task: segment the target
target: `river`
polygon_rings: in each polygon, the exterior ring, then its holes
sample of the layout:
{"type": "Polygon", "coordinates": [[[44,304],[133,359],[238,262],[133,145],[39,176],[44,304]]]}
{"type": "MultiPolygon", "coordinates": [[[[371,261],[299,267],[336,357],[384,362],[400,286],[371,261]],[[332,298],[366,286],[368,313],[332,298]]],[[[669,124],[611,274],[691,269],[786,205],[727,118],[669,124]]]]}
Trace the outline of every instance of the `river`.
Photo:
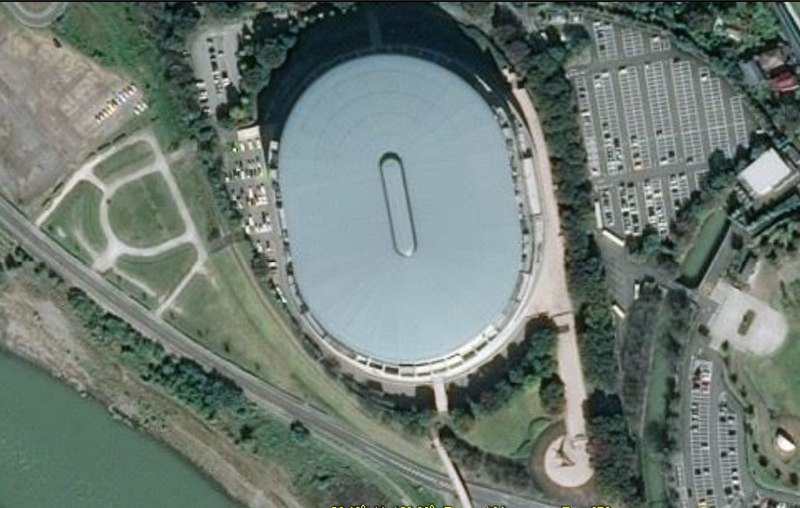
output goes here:
{"type": "Polygon", "coordinates": [[[238,506],[188,462],[170,449],[144,434],[114,420],[102,406],[81,396],[70,387],[54,379],[31,365],[0,351],[0,508],[55,507],[63,508],[126,507],[215,508],[238,506]]]}

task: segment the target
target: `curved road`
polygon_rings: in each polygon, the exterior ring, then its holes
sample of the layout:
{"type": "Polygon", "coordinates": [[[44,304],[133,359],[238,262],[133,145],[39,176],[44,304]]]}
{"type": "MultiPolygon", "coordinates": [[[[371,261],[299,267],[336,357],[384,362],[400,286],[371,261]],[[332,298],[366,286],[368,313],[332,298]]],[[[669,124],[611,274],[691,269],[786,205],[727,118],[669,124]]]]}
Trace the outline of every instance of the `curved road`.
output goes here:
{"type": "Polygon", "coordinates": [[[24,8],[24,2],[4,2],[4,6],[8,9],[19,22],[28,27],[33,28],[43,28],[48,26],[64,12],[67,6],[67,2],[49,2],[47,6],[39,11],[32,12],[24,8]]]}
{"type": "MultiPolygon", "coordinates": [[[[84,290],[102,307],[123,319],[144,335],[162,344],[169,352],[190,358],[207,369],[213,369],[235,381],[254,402],[267,409],[300,420],[313,431],[348,453],[353,453],[382,466],[390,466],[414,482],[436,491],[451,491],[451,483],[445,474],[422,467],[343,426],[333,417],[289,394],[268,384],[208,350],[187,337],[160,318],[151,314],[105,280],[98,274],[70,255],[26,218],[5,199],[0,199],[0,226],[12,234],[31,255],[44,262],[71,284],[84,290]]],[[[504,505],[508,507],[552,508],[533,499],[512,494],[488,485],[469,482],[468,488],[476,506],[504,505]]]]}

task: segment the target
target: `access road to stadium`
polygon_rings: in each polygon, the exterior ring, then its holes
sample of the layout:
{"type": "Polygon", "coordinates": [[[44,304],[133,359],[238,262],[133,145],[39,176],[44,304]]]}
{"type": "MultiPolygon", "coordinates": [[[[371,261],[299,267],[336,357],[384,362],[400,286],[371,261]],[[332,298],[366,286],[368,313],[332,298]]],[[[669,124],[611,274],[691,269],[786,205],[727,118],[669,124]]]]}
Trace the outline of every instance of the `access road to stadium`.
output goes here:
{"type": "Polygon", "coordinates": [[[48,26],[64,12],[67,6],[67,2],[4,2],[5,6],[19,22],[28,27],[33,28],[43,28],[48,26]]]}
{"type": "Polygon", "coordinates": [[[551,460],[546,460],[545,469],[549,477],[556,483],[565,487],[577,487],[587,482],[593,474],[586,447],[587,439],[583,405],[587,395],[577,341],[572,304],[568,293],[565,266],[564,248],[548,150],[539,119],[527,90],[517,85],[517,77],[512,73],[506,71],[506,77],[512,85],[512,93],[520,108],[532,141],[542,215],[536,227],[541,228],[542,252],[536,255],[541,258],[532,296],[530,300],[532,307],[529,311],[531,315],[547,313],[559,326],[558,357],[559,375],[565,384],[566,410],[566,440],[557,439],[551,446],[551,450],[559,449],[561,453],[547,453],[551,460]],[[565,461],[561,454],[569,455],[565,461]]]}

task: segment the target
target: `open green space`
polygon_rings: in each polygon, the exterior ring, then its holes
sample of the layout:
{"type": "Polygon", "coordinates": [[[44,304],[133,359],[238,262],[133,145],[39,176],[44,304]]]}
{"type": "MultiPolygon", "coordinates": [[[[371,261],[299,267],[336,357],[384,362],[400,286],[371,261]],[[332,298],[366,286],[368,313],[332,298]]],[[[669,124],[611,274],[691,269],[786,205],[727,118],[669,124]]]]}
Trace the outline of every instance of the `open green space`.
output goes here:
{"type": "Polygon", "coordinates": [[[714,256],[720,243],[724,237],[727,225],[727,215],[723,209],[718,209],[706,219],[696,235],[692,247],[682,261],[680,269],[682,277],[688,285],[693,286],[699,284],[714,256]]]}
{"type": "Polygon", "coordinates": [[[178,92],[169,88],[173,85],[164,78],[167,62],[163,56],[155,35],[151,30],[149,16],[140,4],[133,2],[106,2],[98,3],[81,2],[72,4],[52,27],[58,37],[102,64],[127,72],[144,92],[151,109],[145,115],[157,118],[156,133],[163,147],[172,148],[184,135],[181,123],[182,110],[178,97],[178,92]]]}
{"type": "Polygon", "coordinates": [[[777,414],[787,413],[795,416],[800,417],[800,393],[797,389],[800,385],[800,371],[797,367],[800,362],[800,278],[793,281],[782,281],[780,289],[776,287],[775,291],[783,293],[781,300],[784,313],[788,320],[789,326],[789,333],[784,343],[778,351],[768,356],[759,356],[748,354],[740,355],[750,375],[750,379],[757,383],[757,387],[769,409],[777,414]]]}
{"type": "MultiPolygon", "coordinates": [[[[655,342],[650,370],[649,386],[645,403],[645,429],[650,426],[662,426],[667,420],[667,402],[670,389],[669,380],[672,375],[668,359],[670,354],[667,350],[664,336],[659,336],[655,342]]],[[[658,442],[647,438],[648,431],[644,430],[646,438],[642,440],[642,463],[645,491],[648,506],[668,508],[669,504],[664,476],[663,455],[658,442]]]]}
{"type": "Polygon", "coordinates": [[[180,191],[184,198],[193,221],[203,241],[208,242],[220,236],[219,220],[216,215],[218,213],[212,192],[202,165],[191,159],[183,159],[170,165],[180,191]]]}
{"type": "Polygon", "coordinates": [[[109,209],[109,218],[111,226],[119,239],[130,246],[142,248],[158,245],[183,233],[185,226],[173,201],[173,197],[162,175],[154,172],[120,187],[110,200],[109,209]]]}
{"type": "MultiPolygon", "coordinates": [[[[435,469],[441,467],[436,455],[426,446],[424,437],[413,437],[394,430],[365,412],[342,384],[334,381],[304,349],[292,329],[286,324],[285,317],[277,312],[271,302],[266,306],[254,281],[249,278],[237,257],[235,245],[214,252],[205,266],[206,274],[196,274],[164,317],[188,335],[218,354],[232,361],[268,382],[331,412],[372,438],[417,461],[435,469]]],[[[249,250],[249,244],[243,244],[242,249],[249,250]]]]}
{"type": "Polygon", "coordinates": [[[781,280],[774,290],[777,296],[771,300],[780,305],[789,322],[789,333],[782,347],[770,356],[761,356],[733,351],[731,359],[732,369],[736,376],[738,395],[744,398],[744,405],[753,404],[754,416],[749,419],[754,431],[746,433],[748,467],[760,485],[783,491],[796,490],[796,484],[789,481],[791,475],[800,474],[800,458],[796,457],[788,463],[784,463],[773,449],[773,434],[779,425],[791,434],[796,440],[800,439],[797,422],[800,417],[800,394],[796,389],[800,384],[800,371],[796,368],[800,360],[800,279],[795,278],[791,280],[781,280]],[[758,446],[760,450],[754,451],[753,446],[758,446]],[[778,468],[782,473],[776,476],[778,468]]]}
{"type": "Polygon", "coordinates": [[[523,458],[529,455],[537,438],[546,427],[551,423],[551,418],[547,414],[541,404],[539,393],[539,385],[537,381],[514,395],[513,399],[495,411],[489,412],[482,412],[475,414],[474,424],[466,431],[461,433],[462,437],[473,445],[491,453],[513,458],[523,458]]]}
{"type": "Polygon", "coordinates": [[[140,140],[119,150],[96,165],[93,169],[95,175],[104,182],[108,183],[116,179],[121,178],[153,163],[155,159],[155,155],[148,141],[140,140]]]}
{"type": "Polygon", "coordinates": [[[60,203],[43,225],[44,229],[56,239],[61,245],[78,258],[88,264],[92,262],[94,255],[102,251],[107,246],[107,240],[102,230],[99,217],[100,206],[103,196],[102,191],[89,182],[79,182],[60,203]]]}
{"type": "Polygon", "coordinates": [[[179,246],[155,256],[147,257],[139,257],[124,255],[119,258],[116,263],[116,269],[138,281],[152,290],[159,296],[167,295],[183,278],[189,271],[197,258],[197,252],[193,245],[187,243],[179,246]]]}
{"type": "Polygon", "coordinates": [[[143,305],[146,309],[155,309],[159,303],[155,293],[140,286],[134,282],[125,274],[120,273],[116,268],[108,271],[105,275],[106,280],[117,286],[135,300],[143,305]]]}

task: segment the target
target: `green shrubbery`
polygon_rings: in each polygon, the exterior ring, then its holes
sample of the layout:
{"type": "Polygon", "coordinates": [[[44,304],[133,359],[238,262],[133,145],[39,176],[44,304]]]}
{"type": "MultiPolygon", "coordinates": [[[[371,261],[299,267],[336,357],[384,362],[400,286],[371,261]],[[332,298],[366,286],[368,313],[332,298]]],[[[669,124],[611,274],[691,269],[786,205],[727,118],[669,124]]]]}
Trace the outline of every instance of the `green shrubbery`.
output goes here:
{"type": "Polygon", "coordinates": [[[106,312],[80,289],[70,288],[66,295],[76,314],[86,326],[91,340],[96,344],[111,351],[129,368],[147,382],[175,397],[212,426],[226,434],[241,447],[279,464],[287,471],[295,487],[315,505],[330,504],[332,498],[339,502],[360,503],[366,500],[380,504],[391,501],[363,467],[334,453],[328,446],[317,440],[301,422],[296,421],[286,424],[265,413],[246,398],[241,388],[227,378],[214,371],[208,372],[192,360],[169,356],[160,345],[145,338],[122,320],[106,312]]]}

